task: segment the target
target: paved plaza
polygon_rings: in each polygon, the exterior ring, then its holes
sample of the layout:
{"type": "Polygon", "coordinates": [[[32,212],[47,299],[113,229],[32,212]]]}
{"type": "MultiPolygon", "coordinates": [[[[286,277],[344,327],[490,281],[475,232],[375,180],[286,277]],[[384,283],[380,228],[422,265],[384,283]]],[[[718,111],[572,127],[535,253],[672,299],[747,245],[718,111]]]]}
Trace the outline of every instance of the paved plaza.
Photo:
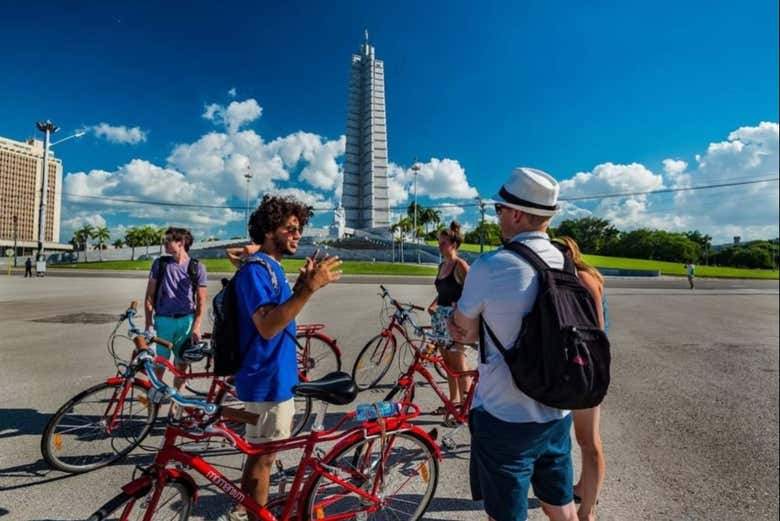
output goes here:
{"type": "MultiPolygon", "coordinates": [[[[600,521],[654,520],[776,520],[778,515],[778,282],[699,281],[699,290],[688,291],[684,279],[607,280],[613,352],[613,382],[603,407],[602,426],[607,463],[607,477],[600,503],[600,521]]],[[[0,520],[83,520],[130,479],[134,464],[148,460],[148,455],[140,450],[125,462],[84,475],[70,476],[48,469],[39,452],[40,435],[50,414],[74,394],[115,372],[105,344],[114,323],[55,322],[66,314],[120,314],[132,299],[141,300],[145,286],[144,278],[79,277],[11,278],[0,277],[0,520]]],[[[379,330],[381,302],[377,294],[379,278],[353,278],[320,291],[306,308],[299,322],[323,322],[343,348],[345,369],[349,371],[359,348],[379,330]]],[[[438,490],[426,518],[440,520],[484,519],[479,503],[470,502],[468,479],[468,432],[463,428],[457,435],[458,449],[444,453],[438,490]]],[[[428,279],[389,279],[388,287],[397,299],[427,305],[433,297],[433,285],[428,279]]],[[[194,519],[215,519],[227,504],[208,487],[196,507],[194,519]]],[[[228,477],[238,478],[240,459],[234,454],[214,456],[228,477]]],[[[423,410],[430,411],[438,405],[431,390],[418,387],[417,396],[423,410]]],[[[386,388],[362,393],[358,400],[365,402],[380,400],[386,388]]],[[[426,430],[438,424],[437,416],[425,415],[417,419],[426,430]]],[[[537,504],[532,502],[530,521],[545,519],[537,504]]],[[[396,365],[384,380],[387,385],[399,374],[396,365]]],[[[212,295],[220,283],[214,278],[208,287],[212,295]]],[[[350,407],[333,407],[333,414],[350,407]]]]}

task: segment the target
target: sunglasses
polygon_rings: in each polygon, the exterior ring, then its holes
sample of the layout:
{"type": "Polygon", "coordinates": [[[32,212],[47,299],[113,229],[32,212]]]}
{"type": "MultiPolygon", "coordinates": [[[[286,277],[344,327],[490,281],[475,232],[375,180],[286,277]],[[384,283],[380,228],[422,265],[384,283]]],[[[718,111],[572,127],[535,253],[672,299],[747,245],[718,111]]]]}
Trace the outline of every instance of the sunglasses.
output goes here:
{"type": "Polygon", "coordinates": [[[503,205],[499,203],[495,203],[494,207],[496,215],[500,215],[502,212],[506,207],[503,205]]]}
{"type": "Polygon", "coordinates": [[[291,235],[299,234],[303,235],[303,227],[289,226],[288,226],[284,228],[285,231],[291,235]]]}

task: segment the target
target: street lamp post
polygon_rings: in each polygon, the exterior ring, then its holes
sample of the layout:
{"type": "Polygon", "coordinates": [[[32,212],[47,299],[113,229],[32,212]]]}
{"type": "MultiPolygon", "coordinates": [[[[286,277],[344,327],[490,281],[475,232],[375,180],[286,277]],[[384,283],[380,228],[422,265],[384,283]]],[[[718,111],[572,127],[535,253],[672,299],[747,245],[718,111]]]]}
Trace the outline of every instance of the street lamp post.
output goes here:
{"type": "Polygon", "coordinates": [[[44,132],[44,146],[42,178],[39,215],[38,253],[37,260],[44,261],[44,245],[46,225],[46,214],[48,183],[48,162],[50,142],[50,135],[57,132],[60,129],[49,120],[42,122],[37,122],[36,126],[40,131],[44,132]]]}
{"type": "Polygon", "coordinates": [[[478,202],[481,214],[480,228],[480,232],[479,236],[480,240],[480,254],[482,254],[484,250],[484,235],[485,231],[484,227],[485,217],[485,203],[480,197],[476,197],[478,202]]]}
{"type": "Polygon", "coordinates": [[[417,257],[417,264],[419,264],[420,260],[419,241],[417,229],[417,217],[418,213],[417,196],[417,178],[420,168],[419,163],[415,162],[412,167],[412,170],[414,174],[414,221],[413,219],[414,233],[415,245],[417,257]]]}
{"type": "Polygon", "coordinates": [[[245,206],[245,222],[247,226],[247,237],[249,237],[248,233],[248,213],[249,205],[248,201],[249,197],[249,190],[250,182],[253,177],[250,170],[250,166],[247,166],[247,172],[243,175],[246,180],[245,206]]]}
{"type": "Polygon", "coordinates": [[[37,129],[44,133],[44,150],[42,172],[42,180],[39,216],[38,251],[37,260],[44,261],[44,245],[46,225],[46,217],[48,185],[48,161],[50,148],[55,145],[67,140],[85,135],[86,131],[79,131],[67,137],[52,143],[50,141],[51,134],[56,133],[60,128],[53,124],[49,119],[45,121],[36,123],[37,129]]]}

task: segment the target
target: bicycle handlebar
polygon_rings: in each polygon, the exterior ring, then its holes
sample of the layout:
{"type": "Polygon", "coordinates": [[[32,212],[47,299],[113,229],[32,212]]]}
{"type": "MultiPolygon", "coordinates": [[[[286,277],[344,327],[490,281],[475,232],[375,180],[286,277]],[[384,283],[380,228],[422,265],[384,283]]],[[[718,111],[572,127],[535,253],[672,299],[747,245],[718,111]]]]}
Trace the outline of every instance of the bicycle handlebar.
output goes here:
{"type": "Polygon", "coordinates": [[[208,402],[195,398],[185,398],[175,389],[167,385],[157,376],[154,366],[154,356],[149,352],[145,337],[141,335],[136,335],[133,340],[140,353],[137,360],[143,364],[143,368],[150,383],[156,393],[150,393],[150,397],[160,402],[167,398],[181,406],[195,408],[201,410],[209,416],[214,418],[218,415],[226,419],[242,423],[257,423],[260,415],[208,402]]]}
{"type": "Polygon", "coordinates": [[[379,295],[383,298],[387,297],[390,301],[398,310],[402,312],[406,312],[410,310],[414,310],[425,311],[425,308],[416,305],[411,303],[401,304],[391,296],[386,288],[382,285],[379,286],[382,291],[379,295]]]}

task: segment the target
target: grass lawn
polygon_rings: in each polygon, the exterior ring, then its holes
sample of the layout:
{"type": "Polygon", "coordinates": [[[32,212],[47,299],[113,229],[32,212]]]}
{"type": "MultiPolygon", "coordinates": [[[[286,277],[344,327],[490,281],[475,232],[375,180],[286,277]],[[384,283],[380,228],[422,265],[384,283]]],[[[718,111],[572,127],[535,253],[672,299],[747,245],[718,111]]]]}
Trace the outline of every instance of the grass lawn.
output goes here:
{"type": "MultiPolygon", "coordinates": [[[[406,275],[421,275],[434,276],[436,272],[436,267],[420,266],[412,264],[399,264],[376,262],[345,261],[343,265],[344,274],[406,275]]],[[[66,268],[71,269],[129,270],[150,271],[152,260],[143,260],[127,261],[111,261],[50,265],[50,269],[66,268]]],[[[233,272],[234,268],[227,259],[201,259],[208,272],[233,272]]],[[[304,264],[302,259],[290,259],[282,262],[284,268],[287,273],[295,273],[304,264]]]]}
{"type": "MultiPolygon", "coordinates": [[[[584,255],[586,262],[597,267],[610,268],[660,271],[663,275],[686,276],[686,271],[682,263],[677,263],[649,260],[589,255],[584,255]]],[[[696,277],[736,278],[757,279],[780,279],[780,272],[773,270],[745,269],[696,265],[696,277]]],[[[462,244],[460,249],[469,252],[479,252],[479,244],[462,244]]],[[[491,251],[497,247],[486,245],[484,251],[491,251]]],[[[427,241],[430,246],[437,246],[437,242],[427,241]]]]}

